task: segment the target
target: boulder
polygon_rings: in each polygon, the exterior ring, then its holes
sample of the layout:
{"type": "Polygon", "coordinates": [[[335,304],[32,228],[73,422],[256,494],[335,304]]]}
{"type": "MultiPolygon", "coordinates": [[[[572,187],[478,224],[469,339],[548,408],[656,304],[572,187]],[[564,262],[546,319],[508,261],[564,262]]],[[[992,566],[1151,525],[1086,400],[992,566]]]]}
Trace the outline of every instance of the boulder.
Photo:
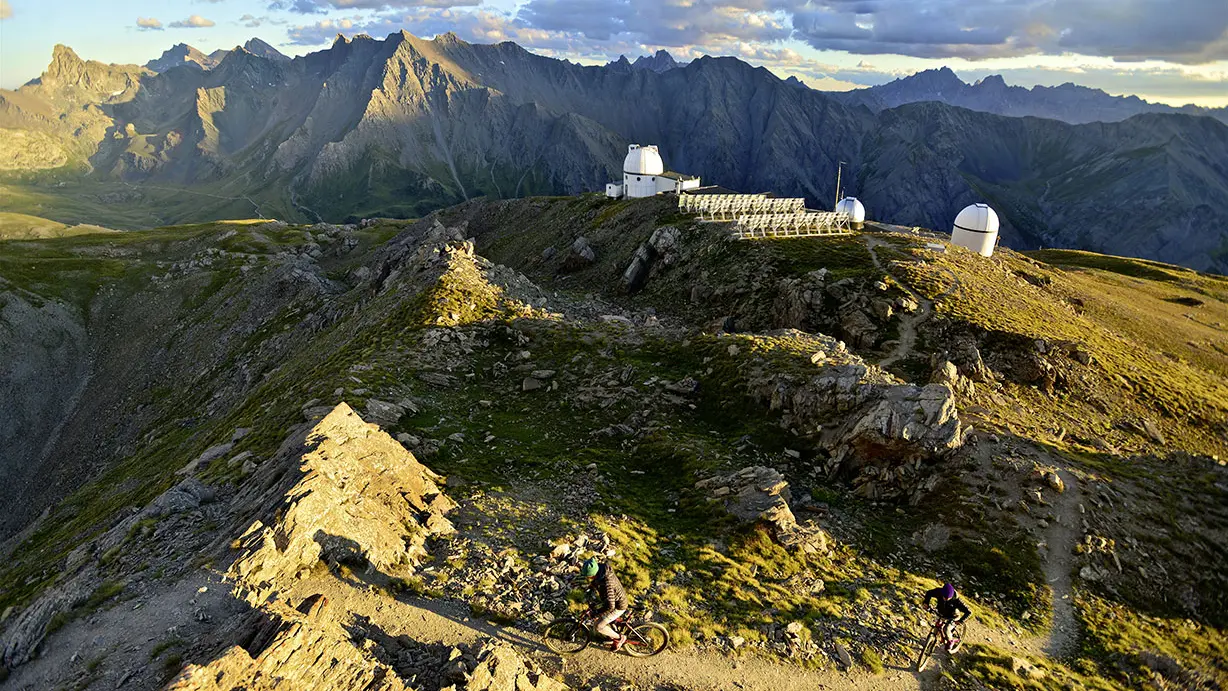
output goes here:
{"type": "Polygon", "coordinates": [[[233,449],[235,444],[231,441],[210,447],[203,452],[196,458],[185,466],[176,472],[177,475],[190,475],[194,473],[199,469],[206,467],[215,460],[226,455],[233,449]]]}
{"type": "Polygon", "coordinates": [[[568,271],[581,269],[591,265],[595,262],[596,258],[595,250],[589,243],[586,237],[581,236],[576,239],[571,246],[570,251],[563,264],[563,269],[568,271]]]}
{"type": "Polygon", "coordinates": [[[879,337],[878,327],[872,319],[861,310],[855,309],[847,313],[841,320],[840,325],[843,336],[854,348],[863,349],[873,348],[879,337]]]}
{"type": "Polygon", "coordinates": [[[961,375],[955,364],[946,359],[935,366],[930,378],[930,382],[945,385],[959,396],[970,397],[975,394],[975,385],[972,380],[961,375]]]}
{"type": "Polygon", "coordinates": [[[158,497],[143,509],[141,513],[143,517],[155,518],[167,515],[191,510],[216,499],[216,494],[213,489],[205,485],[195,478],[187,478],[158,497]]]}
{"type": "Polygon", "coordinates": [[[1167,444],[1165,438],[1157,426],[1151,420],[1144,418],[1142,421],[1143,428],[1148,437],[1155,443],[1161,445],[1167,444]]]}
{"type": "Polygon", "coordinates": [[[569,687],[545,674],[537,665],[523,656],[507,643],[489,639],[478,649],[472,670],[464,675],[463,680],[440,691],[567,691],[569,687]]]}
{"type": "Polygon", "coordinates": [[[655,251],[647,245],[641,244],[634,254],[631,262],[623,273],[623,280],[624,288],[629,292],[638,292],[647,281],[655,258],[655,251]]]}
{"type": "Polygon", "coordinates": [[[370,398],[366,400],[365,415],[366,419],[383,427],[392,427],[403,417],[406,411],[404,407],[398,404],[379,400],[374,398],[370,398]]]}
{"type": "Polygon", "coordinates": [[[764,466],[752,466],[725,476],[718,476],[697,482],[696,488],[706,491],[710,499],[722,502],[727,511],[742,522],[749,523],[761,522],[770,526],[777,535],[793,531],[797,526],[796,520],[788,504],[789,494],[788,483],[778,471],[764,466]]]}
{"type": "Polygon", "coordinates": [[[1046,672],[1027,660],[1019,657],[1012,657],[1010,661],[1012,672],[1017,675],[1029,679],[1041,679],[1046,676],[1046,672]]]}
{"type": "Polygon", "coordinates": [[[662,260],[663,265],[670,266],[676,262],[681,244],[681,233],[677,228],[670,226],[665,226],[655,230],[649,240],[648,244],[662,260]]]}
{"type": "Polygon", "coordinates": [[[1061,477],[1055,472],[1047,472],[1044,478],[1047,485],[1056,492],[1061,493],[1065,490],[1065,484],[1061,477]]]}

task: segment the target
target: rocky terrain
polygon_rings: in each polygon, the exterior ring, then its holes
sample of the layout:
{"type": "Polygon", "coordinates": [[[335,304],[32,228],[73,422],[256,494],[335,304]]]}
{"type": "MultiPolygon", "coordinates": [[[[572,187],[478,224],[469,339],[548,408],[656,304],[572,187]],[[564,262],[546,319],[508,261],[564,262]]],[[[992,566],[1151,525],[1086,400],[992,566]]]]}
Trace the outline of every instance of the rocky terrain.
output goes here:
{"type": "Polygon", "coordinates": [[[1167,265],[1084,253],[1002,251],[988,260],[921,235],[888,234],[746,242],[680,213],[666,198],[620,201],[585,195],[465,203],[418,220],[296,225],[264,220],[3,241],[0,270],[6,364],[3,417],[4,564],[0,582],[0,683],[12,688],[254,689],[279,687],[421,689],[1216,689],[1228,682],[1223,541],[1228,528],[1227,287],[1223,279],[1167,265]],[[590,555],[608,559],[638,604],[637,615],[670,626],[671,649],[646,661],[593,649],[564,660],[541,645],[541,626],[582,603],[577,566],[590,555]],[[955,581],[977,614],[964,649],[919,675],[911,664],[927,622],[917,596],[946,579],[955,581]]]}
{"type": "MultiPolygon", "coordinates": [[[[364,35],[338,40],[328,49],[288,61],[255,39],[226,53],[205,56],[182,44],[143,68],[84,61],[66,46],[58,46],[44,75],[15,91],[0,92],[0,184],[3,209],[66,223],[93,223],[129,229],[226,218],[273,217],[302,221],[354,222],[369,216],[415,217],[467,199],[592,192],[619,174],[627,143],[657,143],[669,167],[735,190],[805,197],[813,208],[829,208],[835,198],[836,166],[845,160],[843,192],[863,200],[873,221],[946,230],[957,212],[971,202],[990,202],[1003,218],[1003,243],[1018,250],[1063,247],[1137,256],[1223,273],[1228,227],[1228,124],[1199,114],[1142,112],[1125,120],[1075,124],[978,112],[921,97],[870,105],[812,90],[732,58],[701,58],[680,66],[667,55],[588,67],[531,54],[513,43],[477,46],[446,33],[428,41],[400,32],[380,41],[364,35]]],[[[1026,109],[1000,108],[1007,115],[1031,114],[1026,109]]]]}

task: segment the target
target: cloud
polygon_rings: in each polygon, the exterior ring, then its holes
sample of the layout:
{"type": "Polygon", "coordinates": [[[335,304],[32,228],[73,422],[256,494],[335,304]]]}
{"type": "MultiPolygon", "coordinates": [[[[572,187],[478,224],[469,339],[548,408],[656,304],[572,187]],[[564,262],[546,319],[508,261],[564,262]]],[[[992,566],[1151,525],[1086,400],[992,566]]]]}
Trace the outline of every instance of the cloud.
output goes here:
{"type": "Polygon", "coordinates": [[[216,23],[199,15],[194,14],[183,20],[172,22],[169,26],[173,28],[206,28],[215,26],[216,23]]]}
{"type": "Polygon", "coordinates": [[[11,18],[13,14],[11,6],[8,0],[0,0],[0,20],[11,18]]]}
{"type": "Polygon", "coordinates": [[[163,26],[162,22],[155,18],[138,17],[136,24],[139,30],[163,30],[163,26]]]}
{"type": "Polygon", "coordinates": [[[616,0],[612,2],[597,0],[530,0],[517,12],[516,21],[526,27],[579,36],[595,41],[622,41],[636,44],[677,47],[739,41],[776,42],[788,39],[792,31],[784,5],[774,0],[616,0]]]}
{"type": "Polygon", "coordinates": [[[1127,60],[1159,59],[1178,63],[1201,64],[1228,58],[1228,3],[1223,0],[998,0],[994,2],[969,3],[958,0],[811,0],[791,11],[796,37],[819,50],[839,50],[857,54],[895,54],[915,57],[979,59],[1025,55],[1058,55],[1071,53],[1127,60]]]}
{"type": "Polygon", "coordinates": [[[333,10],[391,10],[423,8],[477,7],[482,0],[274,0],[267,8],[276,11],[289,11],[304,14],[323,14],[333,10]]]}

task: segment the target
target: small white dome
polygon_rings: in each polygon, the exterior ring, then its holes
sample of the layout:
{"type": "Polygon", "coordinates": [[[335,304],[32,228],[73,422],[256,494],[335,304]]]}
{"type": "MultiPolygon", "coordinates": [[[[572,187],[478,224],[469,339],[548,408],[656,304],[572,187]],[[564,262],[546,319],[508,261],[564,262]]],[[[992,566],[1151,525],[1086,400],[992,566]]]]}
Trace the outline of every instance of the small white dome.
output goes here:
{"type": "Polygon", "coordinates": [[[664,171],[663,162],[655,145],[643,146],[632,144],[624,161],[623,168],[624,173],[635,175],[661,175],[664,171]]]}
{"type": "Polygon", "coordinates": [[[856,198],[845,197],[838,202],[835,208],[836,212],[849,214],[852,222],[857,223],[865,222],[865,209],[863,204],[856,198]]]}
{"type": "Polygon", "coordinates": [[[983,202],[966,206],[957,216],[954,222],[954,230],[958,229],[967,231],[996,234],[999,229],[999,219],[995,211],[983,202]]]}
{"type": "Polygon", "coordinates": [[[986,257],[991,256],[995,248],[999,229],[999,219],[995,211],[986,204],[978,203],[966,207],[957,215],[952,232],[952,243],[972,250],[986,257]]]}

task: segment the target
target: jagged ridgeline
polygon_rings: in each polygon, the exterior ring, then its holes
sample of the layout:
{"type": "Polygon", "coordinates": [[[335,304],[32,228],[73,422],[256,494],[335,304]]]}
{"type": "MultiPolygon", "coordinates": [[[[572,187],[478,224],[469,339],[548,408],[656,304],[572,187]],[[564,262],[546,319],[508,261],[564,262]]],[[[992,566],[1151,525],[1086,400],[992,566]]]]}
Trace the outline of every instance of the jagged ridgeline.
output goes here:
{"type": "MultiPolygon", "coordinates": [[[[1074,125],[1049,119],[1004,117],[937,102],[947,100],[979,107],[984,84],[963,100],[936,75],[916,77],[917,95],[905,85],[846,96],[824,94],[733,58],[702,58],[680,67],[664,54],[643,62],[585,66],[531,54],[513,43],[474,46],[447,33],[429,41],[399,32],[379,41],[366,36],[337,40],[329,49],[288,60],[257,39],[227,52],[205,54],[180,44],[144,68],[85,61],[62,45],[41,77],[13,92],[0,91],[0,211],[129,229],[229,218],[265,217],[305,221],[355,222],[369,216],[414,217],[464,200],[594,191],[618,174],[627,143],[652,142],[676,169],[735,190],[805,197],[815,209],[834,203],[837,163],[846,160],[844,192],[861,199],[875,221],[944,229],[968,203],[988,202],[1001,212],[1003,242],[1016,249],[1064,247],[1154,259],[1220,273],[1228,272],[1228,125],[1212,116],[1144,111],[1121,121],[1074,125]]],[[[1019,106],[988,96],[1008,114],[1090,115],[1116,121],[1136,105],[1113,102],[1103,108],[1059,103],[1047,109],[1043,94],[1010,94],[1019,106]]]]}
{"type": "Polygon", "coordinates": [[[116,233],[12,219],[16,239],[0,241],[0,350],[6,354],[1,413],[0,674],[11,688],[263,689],[284,687],[402,689],[720,688],[795,689],[871,684],[884,688],[1219,688],[1228,682],[1224,553],[1228,498],[1227,281],[1174,266],[1079,252],[933,252],[920,237],[890,234],[732,242],[720,225],[696,222],[665,197],[615,201],[593,195],[463,203],[416,221],[298,225],[256,219],[116,233]],[[647,616],[670,626],[672,647],[649,662],[590,650],[564,664],[539,646],[541,625],[581,605],[579,564],[592,555],[607,559],[647,616]],[[977,614],[963,650],[924,675],[883,673],[888,666],[909,670],[927,622],[916,598],[945,579],[956,583],[977,614]]]}

